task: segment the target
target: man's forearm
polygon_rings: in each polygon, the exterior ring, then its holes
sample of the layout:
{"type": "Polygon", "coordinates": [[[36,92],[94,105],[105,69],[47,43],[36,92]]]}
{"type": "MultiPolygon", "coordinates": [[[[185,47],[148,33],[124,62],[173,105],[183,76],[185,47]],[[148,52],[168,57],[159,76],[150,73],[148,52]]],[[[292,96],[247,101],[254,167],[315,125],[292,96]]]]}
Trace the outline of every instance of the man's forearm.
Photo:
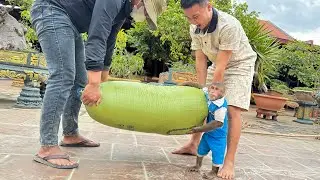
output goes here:
{"type": "Polygon", "coordinates": [[[206,84],[207,68],[207,62],[206,57],[202,51],[201,50],[197,50],[196,53],[196,67],[197,79],[199,84],[204,85],[206,84]]]}
{"type": "Polygon", "coordinates": [[[101,71],[91,71],[89,70],[87,74],[88,74],[88,82],[89,84],[98,85],[101,83],[101,71]]]}
{"type": "Polygon", "coordinates": [[[206,64],[202,63],[204,62],[199,62],[197,65],[197,77],[199,84],[204,85],[206,84],[206,80],[207,72],[206,64]]]}
{"type": "Polygon", "coordinates": [[[213,74],[213,82],[223,82],[224,78],[224,69],[220,69],[219,68],[215,69],[215,70],[213,74]]]}
{"type": "Polygon", "coordinates": [[[224,73],[230,58],[232,55],[232,51],[226,51],[221,50],[223,51],[219,51],[217,55],[216,66],[213,76],[213,82],[223,82],[224,80],[224,73]]]}

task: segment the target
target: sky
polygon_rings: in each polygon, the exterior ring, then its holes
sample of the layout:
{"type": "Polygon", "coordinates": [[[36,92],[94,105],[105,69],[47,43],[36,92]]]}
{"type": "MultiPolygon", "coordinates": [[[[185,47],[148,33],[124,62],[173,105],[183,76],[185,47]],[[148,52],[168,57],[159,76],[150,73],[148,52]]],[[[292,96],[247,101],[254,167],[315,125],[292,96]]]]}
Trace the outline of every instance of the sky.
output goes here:
{"type": "Polygon", "coordinates": [[[315,45],[316,44],[320,45],[320,0],[233,0],[236,2],[247,2],[250,11],[260,12],[259,18],[264,20],[268,20],[279,27],[293,37],[299,40],[313,40],[315,45]]]}

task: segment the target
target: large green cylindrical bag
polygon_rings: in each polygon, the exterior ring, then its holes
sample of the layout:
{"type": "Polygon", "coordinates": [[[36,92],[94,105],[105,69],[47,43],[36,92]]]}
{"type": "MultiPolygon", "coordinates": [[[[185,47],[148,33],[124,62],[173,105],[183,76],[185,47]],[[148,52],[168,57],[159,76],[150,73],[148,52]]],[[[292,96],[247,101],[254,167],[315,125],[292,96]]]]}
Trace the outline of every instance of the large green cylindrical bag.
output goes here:
{"type": "Polygon", "coordinates": [[[207,115],[208,111],[205,95],[201,89],[185,86],[161,86],[137,82],[121,81],[109,81],[101,84],[101,88],[102,98],[101,103],[97,106],[86,106],[86,109],[90,117],[96,121],[108,126],[134,131],[167,135],[180,135],[185,134],[190,131],[193,127],[202,125],[207,115]]]}

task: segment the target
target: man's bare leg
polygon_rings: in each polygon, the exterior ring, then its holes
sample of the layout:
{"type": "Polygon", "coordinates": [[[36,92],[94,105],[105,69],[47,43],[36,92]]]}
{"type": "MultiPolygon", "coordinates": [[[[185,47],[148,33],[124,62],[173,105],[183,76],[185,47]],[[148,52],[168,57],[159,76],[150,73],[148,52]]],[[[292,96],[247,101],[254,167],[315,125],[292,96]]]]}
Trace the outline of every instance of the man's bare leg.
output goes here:
{"type": "Polygon", "coordinates": [[[218,177],[221,177],[226,179],[230,179],[234,178],[234,168],[235,156],[237,149],[237,148],[241,133],[241,109],[237,107],[231,106],[228,107],[229,113],[228,134],[227,151],[226,155],[222,169],[218,172],[218,177]]]}
{"type": "Polygon", "coordinates": [[[191,138],[187,144],[180,148],[172,152],[174,154],[180,154],[195,155],[193,156],[197,155],[197,148],[200,142],[200,140],[202,133],[195,133],[191,135],[191,138]]]}
{"type": "Polygon", "coordinates": [[[101,82],[104,82],[108,81],[109,73],[109,71],[102,71],[101,78],[101,82]]]}

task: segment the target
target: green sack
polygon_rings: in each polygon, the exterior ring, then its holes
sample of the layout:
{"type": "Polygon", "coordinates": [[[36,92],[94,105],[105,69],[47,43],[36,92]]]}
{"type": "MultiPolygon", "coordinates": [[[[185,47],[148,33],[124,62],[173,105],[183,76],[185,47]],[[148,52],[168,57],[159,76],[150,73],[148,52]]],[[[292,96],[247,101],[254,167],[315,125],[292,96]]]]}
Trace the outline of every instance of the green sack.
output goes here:
{"type": "Polygon", "coordinates": [[[202,125],[207,115],[208,111],[206,100],[203,91],[194,87],[182,86],[161,86],[150,84],[146,84],[138,82],[120,81],[109,81],[101,84],[102,99],[100,104],[97,106],[85,106],[90,117],[96,121],[108,126],[123,129],[148,133],[153,133],[167,135],[180,135],[185,134],[192,128],[196,126],[202,125]]]}

